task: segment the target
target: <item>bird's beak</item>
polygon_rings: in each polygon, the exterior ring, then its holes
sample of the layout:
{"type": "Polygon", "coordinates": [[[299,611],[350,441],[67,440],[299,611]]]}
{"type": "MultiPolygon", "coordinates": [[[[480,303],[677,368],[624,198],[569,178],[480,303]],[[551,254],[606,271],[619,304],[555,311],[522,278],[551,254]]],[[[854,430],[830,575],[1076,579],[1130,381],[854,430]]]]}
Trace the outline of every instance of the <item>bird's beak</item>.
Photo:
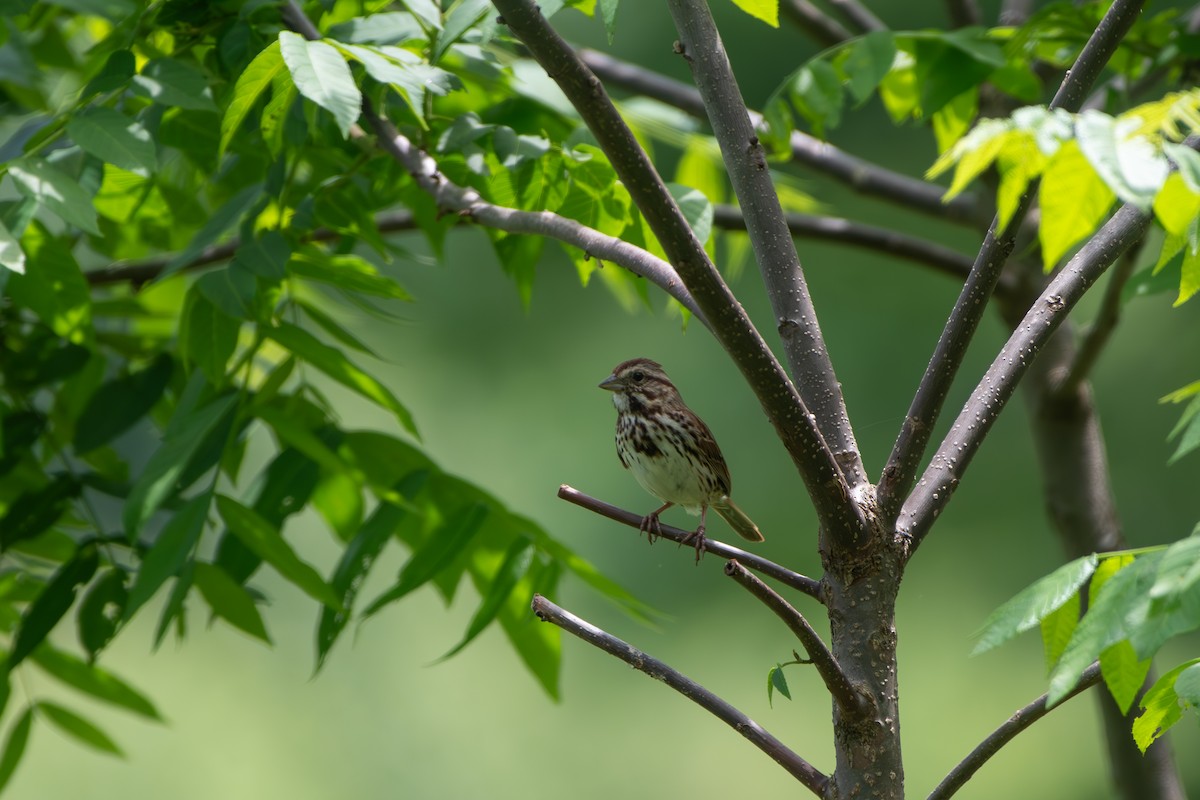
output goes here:
{"type": "Polygon", "coordinates": [[[623,387],[621,380],[614,373],[609,376],[599,384],[599,388],[614,392],[620,391],[623,387]]]}

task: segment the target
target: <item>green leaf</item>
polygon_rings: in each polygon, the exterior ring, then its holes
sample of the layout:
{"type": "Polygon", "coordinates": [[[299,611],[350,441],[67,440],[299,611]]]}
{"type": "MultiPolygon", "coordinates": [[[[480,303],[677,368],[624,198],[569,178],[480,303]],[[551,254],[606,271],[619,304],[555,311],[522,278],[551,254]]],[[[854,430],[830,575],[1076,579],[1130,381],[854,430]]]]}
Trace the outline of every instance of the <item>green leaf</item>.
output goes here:
{"type": "MultiPolygon", "coordinates": [[[[0,221],[0,266],[20,275],[25,273],[26,256],[19,242],[4,223],[0,221]]],[[[0,282],[4,277],[0,272],[0,282]]]]}
{"type": "Polygon", "coordinates": [[[314,305],[305,301],[298,299],[294,301],[297,306],[302,309],[309,318],[334,339],[350,348],[376,358],[379,356],[368,346],[334,319],[314,305]]]}
{"type": "Polygon", "coordinates": [[[295,275],[331,285],[348,292],[360,293],[383,298],[411,301],[413,296],[393,279],[380,274],[376,268],[363,258],[354,254],[328,255],[321,251],[310,249],[296,255],[288,264],[289,271],[295,275]]]}
{"type": "Polygon", "coordinates": [[[7,787],[25,751],[32,723],[33,706],[29,706],[12,726],[5,741],[3,752],[0,756],[0,791],[7,787]]]}
{"type": "MultiPolygon", "coordinates": [[[[499,616],[499,623],[523,662],[551,699],[560,700],[561,655],[561,630],[555,625],[539,621],[530,611],[528,594],[513,592],[499,616]]],[[[544,590],[548,592],[553,591],[553,580],[544,590]]]]}
{"type": "Polygon", "coordinates": [[[1179,697],[1186,703],[1193,706],[1200,706],[1200,664],[1193,664],[1181,672],[1175,683],[1175,690],[1179,697]]]}
{"type": "Polygon", "coordinates": [[[185,299],[179,334],[179,349],[187,361],[195,365],[210,384],[218,386],[225,384],[226,366],[237,346],[241,323],[223,312],[193,284],[185,299]]]}
{"type": "Polygon", "coordinates": [[[787,699],[792,700],[782,664],[778,664],[769,670],[767,684],[767,689],[769,705],[773,705],[773,694],[776,690],[787,699]]]}
{"type": "Polygon", "coordinates": [[[47,719],[62,731],[78,741],[102,752],[106,752],[124,758],[123,752],[109,736],[91,722],[61,706],[47,701],[40,701],[36,705],[39,712],[47,719]]]}
{"type": "Polygon", "coordinates": [[[674,184],[668,184],[668,188],[679,207],[681,212],[698,239],[702,244],[708,241],[712,231],[713,209],[712,204],[706,196],[701,192],[691,188],[674,184]]]}
{"type": "Polygon", "coordinates": [[[790,82],[788,96],[795,107],[813,126],[814,131],[820,136],[828,129],[836,127],[840,123],[843,101],[843,90],[841,80],[836,71],[828,62],[822,59],[814,59],[798,70],[790,82]]]}
{"type": "MultiPolygon", "coordinates": [[[[383,548],[409,512],[389,503],[381,502],[343,551],[330,583],[341,599],[341,610],[323,606],[317,630],[317,660],[314,673],[320,671],[331,649],[350,619],[358,591],[383,548]]],[[[393,489],[405,497],[414,496],[424,485],[429,475],[425,470],[411,474],[397,483],[393,489]]]]}
{"type": "Polygon", "coordinates": [[[40,222],[34,221],[25,232],[22,241],[27,258],[27,272],[22,275],[10,274],[5,292],[15,302],[30,309],[58,335],[75,343],[84,343],[93,339],[90,290],[70,247],[64,239],[53,236],[40,222]]]}
{"type": "Polygon", "coordinates": [[[518,537],[508,548],[479,607],[474,614],[462,639],[437,661],[447,660],[462,650],[493,621],[519,582],[529,570],[535,553],[534,545],[527,537],[518,537]]]}
{"type": "Polygon", "coordinates": [[[615,38],[616,24],[616,15],[620,0],[599,0],[599,6],[609,45],[613,44],[615,38]]]}
{"type": "Polygon", "coordinates": [[[195,261],[208,246],[212,244],[234,225],[240,222],[259,201],[262,196],[263,188],[262,184],[256,183],[242,189],[208,217],[207,221],[195,235],[184,249],[169,262],[157,278],[162,279],[195,261]]]}
{"type": "Polygon", "coordinates": [[[157,355],[146,368],[114,379],[102,385],[87,402],[76,424],[73,446],[78,453],[84,453],[108,443],[146,416],[161,397],[173,371],[173,359],[165,352],[157,355]]]}
{"type": "Polygon", "coordinates": [[[80,643],[92,659],[109,644],[116,632],[118,624],[123,614],[128,592],[125,584],[126,574],[122,570],[110,568],[98,578],[84,595],[77,609],[77,627],[80,643]]]}
{"type": "Polygon", "coordinates": [[[975,655],[991,649],[1040,623],[1045,618],[1070,600],[1097,568],[1098,558],[1093,554],[1067,563],[1049,575],[1040,579],[1004,604],[991,614],[978,634],[979,640],[971,654],[975,655]]]}
{"type": "Polygon", "coordinates": [[[42,158],[26,157],[10,163],[7,170],[21,194],[37,202],[69,224],[95,235],[100,235],[96,214],[91,195],[83,188],[79,182],[42,158]]]}
{"type": "Polygon", "coordinates": [[[1129,136],[1139,123],[1135,120],[1121,121],[1095,110],[1086,110],[1079,115],[1076,124],[1076,134],[1079,148],[1096,171],[1121,200],[1146,212],[1150,211],[1154,197],[1162,187],[1168,175],[1168,161],[1144,136],[1129,136]]]}
{"type": "Polygon", "coordinates": [[[1139,705],[1143,712],[1133,721],[1132,732],[1137,745],[1144,754],[1149,746],[1181,718],[1182,712],[1175,686],[1177,678],[1186,670],[1193,668],[1200,663],[1200,659],[1195,659],[1184,663],[1161,676],[1142,698],[1139,705]]]}
{"type": "Polygon", "coordinates": [[[1077,591],[1065,603],[1042,619],[1041,628],[1047,672],[1052,671],[1059,660],[1078,624],[1082,605],[1080,596],[1077,591]]]}
{"type": "Polygon", "coordinates": [[[1200,211],[1200,196],[1189,188],[1179,172],[1169,174],[1162,189],[1154,198],[1153,209],[1156,217],[1168,233],[1178,235],[1186,233],[1190,225],[1200,211]]]}
{"type": "Polygon", "coordinates": [[[1151,659],[1139,660],[1133,646],[1125,639],[1111,645],[1100,653],[1099,659],[1104,680],[1112,696],[1123,714],[1127,714],[1149,671],[1151,659]]]}
{"type": "Polygon", "coordinates": [[[841,65],[842,71],[846,74],[850,91],[857,103],[862,104],[872,95],[882,79],[889,72],[895,59],[896,49],[892,32],[883,30],[868,33],[850,45],[848,54],[841,65]]]}
{"type": "Polygon", "coordinates": [[[1067,141],[1050,161],[1043,175],[1039,190],[1039,202],[1043,211],[1041,224],[1038,229],[1045,269],[1049,271],[1071,247],[1094,232],[1104,219],[1113,203],[1115,196],[1111,189],[1089,164],[1076,141],[1067,141]]]}
{"type": "Polygon", "coordinates": [[[219,154],[223,156],[229,143],[261,95],[285,69],[278,41],[273,41],[258,54],[237,79],[230,99],[221,120],[219,154]]]}
{"type": "Polygon", "coordinates": [[[779,0],[731,0],[736,6],[749,15],[766,23],[774,28],[779,28],[779,0]]]}
{"type": "Polygon", "coordinates": [[[980,38],[981,29],[964,29],[948,34],[937,34],[914,39],[912,46],[916,62],[914,70],[920,93],[920,112],[925,117],[932,115],[956,97],[978,85],[993,71],[1004,63],[1003,53],[998,46],[980,38]]]}
{"type": "Polygon", "coordinates": [[[239,629],[267,643],[272,644],[261,615],[248,591],[234,580],[223,570],[216,566],[202,562],[194,562],[194,583],[215,615],[224,619],[239,629]]]}
{"type": "Polygon", "coordinates": [[[70,501],[79,495],[81,490],[80,483],[69,475],[58,475],[46,486],[27,491],[19,495],[11,502],[0,520],[0,553],[17,544],[39,536],[55,524],[68,508],[70,501]]]}
{"type": "Polygon", "coordinates": [[[257,283],[253,274],[239,262],[235,261],[227,266],[208,271],[195,282],[194,288],[206,297],[220,311],[231,318],[237,320],[251,319],[254,315],[254,305],[257,289],[257,283]]]}
{"type": "MultiPolygon", "coordinates": [[[[489,12],[491,5],[487,0],[463,0],[452,5],[451,9],[445,18],[443,29],[436,38],[436,43],[430,60],[434,63],[439,63],[446,51],[457,42],[489,12]]],[[[615,7],[615,0],[602,0],[602,4],[607,3],[615,7]]]]}
{"type": "Polygon", "coordinates": [[[1194,251],[1190,248],[1185,251],[1181,267],[1181,275],[1179,293],[1172,307],[1178,307],[1195,295],[1200,289],[1200,250],[1194,251]]]}
{"type": "Polygon", "coordinates": [[[309,41],[291,31],[281,31],[279,35],[280,52],[300,93],[333,115],[343,136],[347,138],[351,127],[357,120],[361,112],[362,97],[345,60],[335,47],[322,41],[309,41]]]}
{"type": "Polygon", "coordinates": [[[152,702],[134,688],[110,673],[96,666],[87,663],[66,652],[54,648],[44,642],[32,655],[32,660],[48,674],[79,691],[97,699],[155,721],[162,721],[160,714],[152,702]]]}
{"type": "Polygon", "coordinates": [[[401,570],[396,585],[374,600],[362,613],[363,619],[372,616],[385,606],[398,600],[426,583],[461,554],[480,529],[489,511],[488,507],[480,502],[460,510],[430,535],[422,547],[414,553],[401,570]]]}
{"type": "Polygon", "coordinates": [[[262,332],[301,359],[361,396],[392,412],[403,427],[416,436],[415,424],[409,411],[387,387],[348,360],[340,350],[323,343],[303,329],[287,323],[281,323],[277,326],[261,328],[262,332]]]}
{"type": "Polygon", "coordinates": [[[233,263],[242,267],[255,275],[269,280],[276,281],[286,276],[287,272],[286,266],[291,254],[291,245],[279,231],[269,230],[242,244],[237,251],[233,263]]]}
{"type": "Polygon", "coordinates": [[[94,547],[86,546],[56,571],[39,595],[24,612],[9,655],[7,665],[9,670],[16,666],[37,648],[74,603],[77,587],[89,581],[97,568],[98,558],[94,547]]]}
{"type": "Polygon", "coordinates": [[[188,594],[193,585],[196,561],[188,561],[179,572],[162,610],[154,635],[153,646],[155,650],[160,646],[169,628],[172,621],[176,621],[181,630],[186,618],[184,614],[184,605],[188,594]]]}
{"type": "Polygon", "coordinates": [[[1200,580],[1200,533],[1194,531],[1191,536],[1174,543],[1167,548],[1161,559],[1155,581],[1149,592],[1150,597],[1157,599],[1185,593],[1200,580]]]}
{"type": "Polygon", "coordinates": [[[73,141],[86,152],[121,169],[147,174],[155,170],[157,166],[157,155],[155,145],[148,131],[138,122],[112,109],[101,107],[92,107],[84,110],[72,117],[66,124],[66,131],[73,141]]]}
{"type": "Polygon", "coordinates": [[[229,528],[247,547],[277,570],[282,576],[312,597],[330,608],[341,609],[341,601],[337,594],[310,565],[300,559],[275,527],[253,510],[224,495],[217,495],[216,502],[219,513],[229,528]]]}
{"type": "Polygon", "coordinates": [[[206,405],[181,416],[178,411],[173,421],[174,431],[169,430],[162,444],[150,458],[141,475],[132,488],[124,508],[123,518],[126,535],[133,541],[145,522],[172,493],[188,465],[210,433],[226,420],[236,407],[237,395],[226,395],[215,399],[206,405]]]}
{"type": "Polygon", "coordinates": [[[140,73],[132,78],[131,88],[133,92],[162,105],[201,111],[217,111],[211,92],[204,75],[197,69],[182,61],[171,58],[149,60],[143,67],[140,73]]]}

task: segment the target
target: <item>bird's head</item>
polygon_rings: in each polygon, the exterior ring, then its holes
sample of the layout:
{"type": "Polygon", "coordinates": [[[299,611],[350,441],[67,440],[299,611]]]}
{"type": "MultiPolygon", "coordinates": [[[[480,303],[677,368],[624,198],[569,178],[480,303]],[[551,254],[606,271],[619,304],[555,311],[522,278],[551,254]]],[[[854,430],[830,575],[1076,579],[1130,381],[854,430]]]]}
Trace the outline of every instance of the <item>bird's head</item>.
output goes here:
{"type": "Polygon", "coordinates": [[[621,411],[633,409],[657,406],[677,396],[677,391],[666,375],[661,365],[649,359],[638,358],[623,362],[615,368],[610,376],[600,383],[599,387],[613,392],[614,405],[621,411]]]}

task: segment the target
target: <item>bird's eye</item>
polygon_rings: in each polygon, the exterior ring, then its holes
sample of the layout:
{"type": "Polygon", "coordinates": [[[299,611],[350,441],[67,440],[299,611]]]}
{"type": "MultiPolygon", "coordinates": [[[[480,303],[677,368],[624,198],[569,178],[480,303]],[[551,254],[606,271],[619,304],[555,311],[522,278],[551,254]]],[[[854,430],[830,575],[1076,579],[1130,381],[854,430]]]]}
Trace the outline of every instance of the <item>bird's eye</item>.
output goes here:
{"type": "Polygon", "coordinates": [[[645,377],[645,373],[641,370],[636,370],[631,373],[631,377],[634,382],[639,383],[643,381],[645,377]]]}

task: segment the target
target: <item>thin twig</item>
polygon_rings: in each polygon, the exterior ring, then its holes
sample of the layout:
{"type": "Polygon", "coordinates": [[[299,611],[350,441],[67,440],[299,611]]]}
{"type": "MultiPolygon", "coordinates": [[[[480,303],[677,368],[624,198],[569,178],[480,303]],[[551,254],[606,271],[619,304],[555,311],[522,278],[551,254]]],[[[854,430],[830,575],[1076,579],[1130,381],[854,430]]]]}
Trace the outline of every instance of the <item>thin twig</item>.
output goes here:
{"type": "MultiPolygon", "coordinates": [[[[1047,707],[1047,695],[1043,695],[1019,710],[977,746],[963,761],[958,764],[928,796],[926,800],[948,800],[994,755],[1015,737],[1047,714],[1053,708],[1047,707]]],[[[1076,685],[1054,708],[1060,707],[1064,702],[1100,682],[1102,675],[1098,661],[1087,668],[1076,685]]]]}
{"type": "MultiPolygon", "coordinates": [[[[766,161],[766,154],[750,121],[747,108],[717,27],[706,0],[668,0],[668,6],[680,37],[680,47],[700,93],[734,191],[739,200],[756,260],[770,301],[788,365],[808,409],[815,415],[817,425],[833,452],[852,490],[868,483],[845,403],[804,276],[803,269],[766,161]]],[[[865,530],[859,525],[852,535],[865,530]]]]}
{"type": "Polygon", "coordinates": [[[722,720],[779,764],[819,798],[823,797],[828,778],[746,715],[710,691],[661,661],[652,657],[556,605],[542,596],[534,594],[532,609],[539,619],[552,624],[615,657],[653,678],[659,680],[722,720]]]}
{"type": "Polygon", "coordinates": [[[860,32],[865,33],[874,31],[887,30],[887,26],[870,10],[856,0],[828,0],[829,4],[842,15],[845,20],[860,32]]]}
{"type": "Polygon", "coordinates": [[[829,47],[851,38],[853,34],[835,20],[807,0],[783,0],[781,7],[784,16],[811,38],[823,47],[829,47]]]}
{"type": "MultiPolygon", "coordinates": [[[[981,223],[978,196],[968,192],[943,203],[944,187],[893,171],[848,153],[831,144],[799,131],[793,131],[790,138],[791,155],[795,161],[836,180],[857,192],[947,221],[974,227],[981,223]]],[[[597,51],[584,49],[579,54],[584,63],[605,82],[659,101],[699,118],[705,118],[703,102],[696,88],[597,51]]],[[[762,132],[765,124],[761,114],[750,110],[750,118],[755,128],[762,132]]]]}
{"type": "MultiPolygon", "coordinates": [[[[791,234],[795,237],[834,242],[873,251],[904,259],[952,277],[961,283],[968,276],[973,262],[971,258],[940,244],[896,231],[839,217],[790,212],[784,215],[791,234]]],[[[745,230],[746,222],[739,208],[726,204],[714,205],[713,225],[726,230],[745,230]]],[[[998,295],[1008,295],[1015,289],[1014,281],[1002,276],[994,292],[998,295]]]]}
{"type": "MultiPolygon", "coordinates": [[[[176,258],[174,253],[123,264],[119,263],[100,269],[86,272],[85,276],[90,286],[103,286],[118,283],[129,283],[136,286],[153,281],[176,258]]],[[[208,247],[180,270],[184,271],[201,268],[233,258],[241,244],[240,238],[235,237],[226,242],[208,247]]],[[[379,233],[389,233],[412,230],[418,227],[413,214],[408,211],[393,211],[379,214],[374,221],[379,233]]],[[[302,237],[303,242],[323,242],[337,240],[344,235],[340,232],[326,228],[319,228],[302,237]]]]}
{"type": "Polygon", "coordinates": [[[862,526],[861,509],[846,500],[851,494],[837,461],[800,394],[704,250],[657,171],[599,81],[549,23],[532,0],[493,0],[501,19],[563,91],[599,144],[679,275],[707,317],[715,337],[735,363],[758,398],[804,482],[821,524],[828,529],[851,530],[862,526]]]}
{"type": "Polygon", "coordinates": [[[853,685],[821,638],[799,611],[736,560],[729,560],[724,567],[725,574],[745,588],[779,617],[799,639],[812,663],[834,699],[845,714],[861,719],[868,719],[872,714],[874,705],[870,697],[853,685]]]}
{"type": "MultiPolygon", "coordinates": [[[[878,501],[884,520],[893,521],[905,495],[912,486],[941,409],[1009,255],[1012,251],[1023,219],[1033,201],[1038,182],[1033,180],[1018,202],[1016,210],[1004,231],[999,233],[999,218],[993,220],[971,272],[942,332],[885,467],[878,489],[878,501]]],[[[1126,33],[1138,17],[1144,0],[1115,0],[1063,81],[1049,107],[1076,110],[1126,33]]]]}
{"type": "Polygon", "coordinates": [[[1140,249],[1135,246],[1125,253],[1113,270],[1108,282],[1096,317],[1083,334],[1078,350],[1065,375],[1053,391],[1054,398],[1062,398],[1072,396],[1089,376],[1091,371],[1119,322],[1122,302],[1122,291],[1135,269],[1140,249]]]}
{"type": "Polygon", "coordinates": [[[910,553],[918,547],[935,519],[951,498],[971,460],[1036,355],[1085,292],[1122,253],[1140,239],[1150,222],[1150,216],[1130,205],[1121,208],[1084,246],[1051,281],[1014,331],[965,404],[900,513],[897,529],[913,538],[910,553]]]}
{"type": "MultiPolygon", "coordinates": [[[[823,603],[820,582],[742,549],[705,537],[701,544],[701,549],[723,559],[736,559],[749,568],[774,579],[823,603]]],[[[585,494],[564,483],[558,490],[558,497],[607,518],[639,530],[644,516],[620,508],[585,494]]],[[[667,525],[661,525],[661,536],[682,545],[694,543],[694,532],[667,525]]],[[[655,527],[655,534],[659,533],[659,529],[655,527]]]]}

